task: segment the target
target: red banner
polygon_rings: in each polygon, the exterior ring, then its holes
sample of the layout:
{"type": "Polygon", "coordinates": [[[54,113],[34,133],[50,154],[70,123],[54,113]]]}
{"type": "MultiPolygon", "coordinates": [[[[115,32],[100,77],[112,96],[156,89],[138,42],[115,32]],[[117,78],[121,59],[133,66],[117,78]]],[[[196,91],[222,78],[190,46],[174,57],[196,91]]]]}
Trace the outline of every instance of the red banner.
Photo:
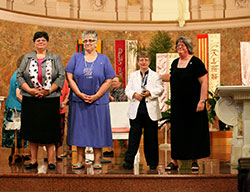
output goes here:
{"type": "Polygon", "coordinates": [[[197,41],[198,53],[198,57],[202,60],[208,70],[208,34],[199,34],[201,35],[197,35],[197,41]]]}
{"type": "Polygon", "coordinates": [[[123,80],[123,86],[125,89],[125,40],[116,40],[115,43],[115,73],[118,75],[122,76],[123,80]]]}
{"type": "MultiPolygon", "coordinates": [[[[197,48],[198,56],[203,62],[207,70],[209,70],[208,61],[208,34],[200,34],[198,35],[197,36],[197,48]]],[[[209,88],[209,75],[208,77],[208,81],[207,82],[209,88]]]]}

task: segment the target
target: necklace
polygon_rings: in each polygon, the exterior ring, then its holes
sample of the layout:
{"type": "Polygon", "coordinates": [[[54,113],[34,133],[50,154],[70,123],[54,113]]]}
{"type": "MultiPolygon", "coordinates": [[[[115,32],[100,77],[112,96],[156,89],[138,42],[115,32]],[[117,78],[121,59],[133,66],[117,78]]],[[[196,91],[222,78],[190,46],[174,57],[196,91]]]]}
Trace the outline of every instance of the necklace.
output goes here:
{"type": "Polygon", "coordinates": [[[85,66],[83,72],[84,76],[87,78],[93,78],[93,71],[94,61],[92,62],[91,63],[90,67],[87,66],[86,57],[84,61],[85,66]]]}
{"type": "MultiPolygon", "coordinates": [[[[91,64],[89,68],[93,68],[94,62],[95,61],[91,62],[91,64]]],[[[85,58],[85,68],[88,68],[87,63],[85,58]]],[[[89,63],[90,63],[90,62],[89,61],[89,63]]]]}

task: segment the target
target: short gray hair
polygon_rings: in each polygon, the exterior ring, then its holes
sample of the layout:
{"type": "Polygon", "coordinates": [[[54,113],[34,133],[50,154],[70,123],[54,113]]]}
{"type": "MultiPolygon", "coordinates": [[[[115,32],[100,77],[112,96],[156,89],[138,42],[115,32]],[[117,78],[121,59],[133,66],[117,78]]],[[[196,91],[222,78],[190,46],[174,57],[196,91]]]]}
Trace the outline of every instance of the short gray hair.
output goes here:
{"type": "Polygon", "coordinates": [[[83,32],[82,35],[82,40],[84,40],[85,36],[90,35],[96,40],[98,40],[98,35],[95,31],[87,30],[83,32]]]}
{"type": "Polygon", "coordinates": [[[177,45],[179,42],[183,42],[186,46],[188,50],[189,54],[193,54],[194,52],[193,51],[193,47],[192,40],[188,37],[187,37],[181,36],[183,37],[179,37],[176,41],[176,47],[177,49],[177,45]]]}
{"type": "Polygon", "coordinates": [[[151,59],[150,55],[148,51],[143,50],[138,52],[137,53],[137,60],[138,62],[141,57],[149,58],[151,61],[151,59]]]}

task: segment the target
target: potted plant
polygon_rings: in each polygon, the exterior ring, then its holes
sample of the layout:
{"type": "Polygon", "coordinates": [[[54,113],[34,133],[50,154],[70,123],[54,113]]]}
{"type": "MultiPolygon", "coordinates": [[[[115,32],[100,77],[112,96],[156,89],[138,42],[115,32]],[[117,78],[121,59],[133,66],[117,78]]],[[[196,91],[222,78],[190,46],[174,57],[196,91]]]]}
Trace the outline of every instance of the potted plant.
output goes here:
{"type": "MultiPolygon", "coordinates": [[[[207,112],[208,120],[212,125],[216,119],[216,115],[215,108],[216,102],[218,101],[219,97],[214,94],[210,91],[208,91],[208,94],[211,96],[207,98],[206,101],[208,105],[206,106],[207,108],[207,112]]],[[[169,106],[167,110],[161,113],[162,115],[162,117],[160,121],[163,121],[158,128],[161,129],[165,124],[170,123],[171,115],[171,101],[170,99],[165,102],[168,106],[169,106]]]]}
{"type": "Polygon", "coordinates": [[[216,117],[215,107],[216,103],[219,99],[219,97],[215,95],[215,94],[210,91],[208,91],[208,94],[211,96],[207,98],[206,101],[208,103],[207,110],[208,120],[212,125],[216,119],[215,117],[216,117]]]}
{"type": "Polygon", "coordinates": [[[159,120],[162,121],[163,121],[158,128],[159,129],[160,129],[165,125],[168,123],[170,123],[171,115],[171,100],[169,99],[166,101],[164,102],[168,105],[168,109],[164,112],[161,112],[162,116],[163,117],[159,120]]]}

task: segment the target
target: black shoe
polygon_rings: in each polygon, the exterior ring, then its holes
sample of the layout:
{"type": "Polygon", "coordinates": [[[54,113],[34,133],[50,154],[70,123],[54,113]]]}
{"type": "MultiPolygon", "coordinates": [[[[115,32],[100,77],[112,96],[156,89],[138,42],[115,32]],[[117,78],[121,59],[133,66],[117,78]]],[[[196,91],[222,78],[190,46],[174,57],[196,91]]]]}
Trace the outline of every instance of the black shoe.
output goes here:
{"type": "Polygon", "coordinates": [[[30,157],[26,155],[25,157],[24,155],[24,161],[30,160],[30,157]]]}
{"type": "Polygon", "coordinates": [[[114,151],[113,150],[111,151],[105,151],[103,154],[104,157],[113,157],[114,155],[114,151]]]}
{"type": "Polygon", "coordinates": [[[44,162],[48,162],[48,158],[44,158],[44,162]]]}
{"type": "Polygon", "coordinates": [[[55,169],[56,167],[56,165],[51,163],[49,164],[48,165],[48,169],[55,169]]]}
{"type": "Polygon", "coordinates": [[[36,169],[38,167],[38,163],[37,162],[33,164],[31,163],[27,165],[25,165],[25,169],[36,169]]]}
{"type": "Polygon", "coordinates": [[[123,165],[124,170],[125,169],[129,169],[127,170],[133,169],[133,164],[132,164],[125,162],[123,165]]]}
{"type": "Polygon", "coordinates": [[[19,156],[15,159],[15,163],[21,163],[23,160],[23,158],[19,156]]]}
{"type": "Polygon", "coordinates": [[[12,156],[9,156],[8,161],[9,159],[9,163],[11,163],[13,158],[12,156]]]}
{"type": "Polygon", "coordinates": [[[176,165],[172,162],[171,161],[165,169],[167,171],[177,170],[178,169],[178,165],[176,165]]]}
{"type": "Polygon", "coordinates": [[[199,166],[197,162],[193,162],[191,168],[192,171],[198,171],[199,170],[199,166]]]}
{"type": "Polygon", "coordinates": [[[153,170],[157,168],[157,165],[150,165],[150,169],[153,170]]]}

